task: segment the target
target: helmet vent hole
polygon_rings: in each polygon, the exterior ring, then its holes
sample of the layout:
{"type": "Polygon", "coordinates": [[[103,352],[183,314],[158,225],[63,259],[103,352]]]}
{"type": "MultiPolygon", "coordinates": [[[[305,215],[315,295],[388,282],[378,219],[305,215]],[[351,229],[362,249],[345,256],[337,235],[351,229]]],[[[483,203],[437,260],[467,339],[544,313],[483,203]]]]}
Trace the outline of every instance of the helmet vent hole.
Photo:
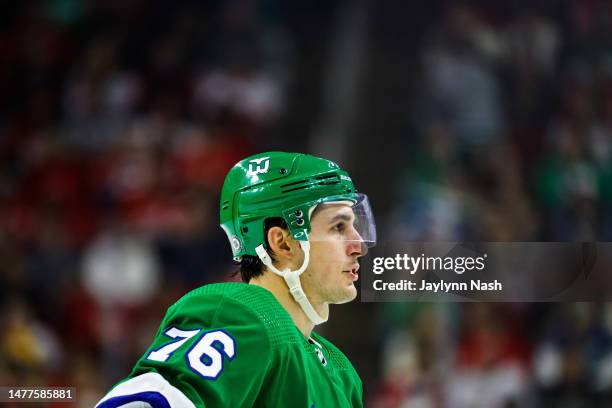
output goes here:
{"type": "Polygon", "coordinates": [[[281,185],[281,186],[279,187],[284,188],[297,185],[300,184],[306,183],[309,180],[307,179],[303,179],[293,182],[281,185]]]}
{"type": "Polygon", "coordinates": [[[280,174],[285,174],[287,173],[287,169],[285,168],[281,168],[279,171],[280,174]]]}
{"type": "Polygon", "coordinates": [[[318,186],[319,185],[329,185],[338,184],[340,183],[340,179],[338,175],[333,173],[331,174],[322,175],[314,177],[317,181],[318,186]]]}
{"type": "Polygon", "coordinates": [[[244,226],[243,228],[242,226],[242,232],[244,233],[248,233],[249,230],[248,227],[244,226]]]}

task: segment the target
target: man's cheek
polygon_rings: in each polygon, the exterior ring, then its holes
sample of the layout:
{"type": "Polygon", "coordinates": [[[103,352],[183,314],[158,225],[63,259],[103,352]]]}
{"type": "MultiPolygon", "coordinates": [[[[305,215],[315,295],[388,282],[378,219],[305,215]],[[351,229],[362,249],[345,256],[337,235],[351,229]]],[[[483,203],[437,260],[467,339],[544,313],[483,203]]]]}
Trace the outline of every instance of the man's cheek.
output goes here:
{"type": "Polygon", "coordinates": [[[311,258],[317,258],[320,262],[333,263],[340,263],[345,256],[342,249],[335,247],[337,246],[328,245],[324,247],[322,246],[315,251],[311,253],[311,258]]]}
{"type": "Polygon", "coordinates": [[[311,266],[312,266],[317,270],[321,270],[325,274],[343,269],[343,263],[337,260],[339,259],[337,258],[330,257],[330,259],[322,259],[320,258],[311,262],[311,266]]]}

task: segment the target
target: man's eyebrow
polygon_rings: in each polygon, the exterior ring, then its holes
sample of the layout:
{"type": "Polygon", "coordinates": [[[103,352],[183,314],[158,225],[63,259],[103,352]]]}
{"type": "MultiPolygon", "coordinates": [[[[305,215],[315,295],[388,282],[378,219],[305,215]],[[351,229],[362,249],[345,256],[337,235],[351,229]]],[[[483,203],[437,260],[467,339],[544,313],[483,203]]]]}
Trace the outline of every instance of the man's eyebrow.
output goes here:
{"type": "Polygon", "coordinates": [[[345,213],[340,213],[335,215],[327,222],[332,223],[341,220],[349,222],[352,221],[353,217],[352,216],[345,213]]]}

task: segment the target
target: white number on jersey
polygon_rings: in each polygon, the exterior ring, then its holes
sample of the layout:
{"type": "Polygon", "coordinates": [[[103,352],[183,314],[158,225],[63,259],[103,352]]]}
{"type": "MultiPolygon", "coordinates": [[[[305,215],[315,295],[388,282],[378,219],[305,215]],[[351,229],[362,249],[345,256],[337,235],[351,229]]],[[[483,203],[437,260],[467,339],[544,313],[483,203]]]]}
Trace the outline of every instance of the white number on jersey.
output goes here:
{"type": "MultiPolygon", "coordinates": [[[[201,376],[208,379],[216,379],[223,370],[223,365],[224,355],[231,361],[235,355],[235,341],[229,334],[222,330],[214,330],[209,332],[205,332],[200,338],[190,349],[185,357],[188,365],[192,370],[201,376]]],[[[175,352],[189,340],[200,333],[203,329],[186,330],[182,330],[175,327],[171,327],[163,334],[174,339],[180,339],[164,346],[157,350],[151,351],[146,359],[161,362],[166,362],[171,356],[175,352]]]]}
{"type": "Polygon", "coordinates": [[[174,352],[182,346],[186,342],[191,338],[199,333],[202,329],[188,330],[181,330],[175,327],[171,327],[163,334],[174,339],[178,338],[179,340],[168,344],[155,351],[151,351],[147,358],[147,359],[162,362],[166,362],[174,352]]]}

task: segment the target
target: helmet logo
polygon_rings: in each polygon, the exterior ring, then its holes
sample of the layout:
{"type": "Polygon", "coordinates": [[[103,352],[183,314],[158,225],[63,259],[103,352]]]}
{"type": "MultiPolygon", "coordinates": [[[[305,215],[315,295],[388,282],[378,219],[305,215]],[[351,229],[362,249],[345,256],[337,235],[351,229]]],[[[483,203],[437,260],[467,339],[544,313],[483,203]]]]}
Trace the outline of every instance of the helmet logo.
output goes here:
{"type": "Polygon", "coordinates": [[[239,239],[235,236],[234,235],[231,239],[231,245],[235,253],[241,249],[241,243],[239,239]]]}
{"type": "Polygon", "coordinates": [[[255,159],[249,161],[249,169],[247,173],[248,176],[254,176],[260,174],[267,173],[269,168],[270,158],[269,156],[255,159]]]}

